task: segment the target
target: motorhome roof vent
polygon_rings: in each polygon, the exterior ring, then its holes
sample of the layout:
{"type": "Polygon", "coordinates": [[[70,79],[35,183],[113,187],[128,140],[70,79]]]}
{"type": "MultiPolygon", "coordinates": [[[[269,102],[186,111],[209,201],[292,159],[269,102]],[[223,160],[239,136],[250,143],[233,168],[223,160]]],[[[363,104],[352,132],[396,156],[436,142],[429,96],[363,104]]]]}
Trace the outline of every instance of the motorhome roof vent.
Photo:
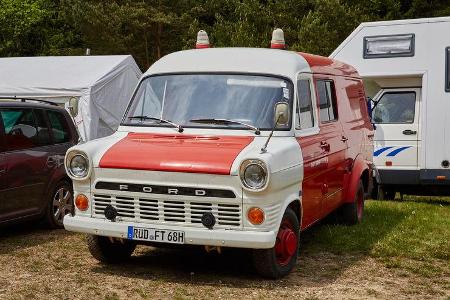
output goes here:
{"type": "Polygon", "coordinates": [[[197,49],[211,48],[210,47],[209,38],[205,30],[200,30],[197,35],[196,48],[197,49]]]}
{"type": "Polygon", "coordinates": [[[285,49],[286,47],[285,42],[283,29],[277,28],[273,31],[272,35],[271,46],[272,49],[285,49]]]}

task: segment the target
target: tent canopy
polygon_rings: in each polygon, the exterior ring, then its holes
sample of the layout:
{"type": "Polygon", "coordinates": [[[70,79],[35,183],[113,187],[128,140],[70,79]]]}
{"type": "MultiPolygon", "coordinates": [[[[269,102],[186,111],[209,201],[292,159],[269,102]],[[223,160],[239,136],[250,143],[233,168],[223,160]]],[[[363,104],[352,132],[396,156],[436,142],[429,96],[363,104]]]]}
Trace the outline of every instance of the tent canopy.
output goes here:
{"type": "Polygon", "coordinates": [[[83,139],[89,140],[111,134],[118,126],[135,87],[142,74],[132,57],[128,55],[116,55],[112,56],[69,56],[0,58],[0,97],[25,97],[46,99],[66,106],[70,98],[75,97],[79,100],[79,109],[75,121],[83,139]]]}

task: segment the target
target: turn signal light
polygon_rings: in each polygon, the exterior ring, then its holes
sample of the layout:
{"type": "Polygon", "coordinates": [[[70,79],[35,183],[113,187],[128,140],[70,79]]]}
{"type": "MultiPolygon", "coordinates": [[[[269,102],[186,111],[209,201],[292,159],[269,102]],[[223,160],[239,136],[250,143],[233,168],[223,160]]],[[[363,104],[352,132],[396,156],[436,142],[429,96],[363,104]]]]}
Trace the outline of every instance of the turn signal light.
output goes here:
{"type": "Polygon", "coordinates": [[[78,210],[79,209],[81,211],[85,211],[88,209],[89,205],[89,201],[87,197],[83,194],[78,194],[75,199],[75,204],[78,210]]]}
{"type": "Polygon", "coordinates": [[[265,216],[264,212],[261,208],[255,207],[253,207],[249,209],[247,215],[248,219],[252,225],[259,225],[263,223],[265,218],[265,216]]]}
{"type": "Polygon", "coordinates": [[[440,175],[439,175],[435,177],[437,178],[435,179],[440,180],[446,180],[446,176],[440,175]]]}

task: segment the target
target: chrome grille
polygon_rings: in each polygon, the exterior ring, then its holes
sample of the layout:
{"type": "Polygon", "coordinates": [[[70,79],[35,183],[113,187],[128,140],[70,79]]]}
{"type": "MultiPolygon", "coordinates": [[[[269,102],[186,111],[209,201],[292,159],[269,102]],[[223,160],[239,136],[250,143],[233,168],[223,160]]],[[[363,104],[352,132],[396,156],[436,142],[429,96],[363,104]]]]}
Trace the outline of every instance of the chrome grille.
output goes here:
{"type": "Polygon", "coordinates": [[[216,226],[223,227],[237,227],[241,226],[241,204],[235,204],[214,203],[206,201],[190,201],[168,200],[160,200],[136,197],[137,198],[114,195],[94,194],[93,199],[93,216],[104,218],[104,210],[107,205],[111,205],[117,209],[118,215],[122,220],[150,223],[184,224],[192,226],[203,227],[201,220],[202,215],[207,212],[211,212],[216,218],[216,226]]]}

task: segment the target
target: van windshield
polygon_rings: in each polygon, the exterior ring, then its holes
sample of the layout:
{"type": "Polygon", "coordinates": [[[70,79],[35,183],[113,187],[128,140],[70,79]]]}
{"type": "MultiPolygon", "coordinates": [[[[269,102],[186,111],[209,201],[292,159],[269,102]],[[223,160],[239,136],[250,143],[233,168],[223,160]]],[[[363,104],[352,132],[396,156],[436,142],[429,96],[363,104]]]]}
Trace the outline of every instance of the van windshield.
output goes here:
{"type": "MultiPolygon", "coordinates": [[[[252,75],[220,74],[181,74],[179,75],[162,75],[148,77],[141,82],[125,116],[122,125],[143,126],[168,126],[167,121],[186,127],[245,129],[249,129],[248,125],[264,130],[271,130],[274,124],[274,109],[277,102],[288,102],[292,108],[293,87],[291,82],[282,78],[252,75]],[[197,122],[204,119],[228,120],[233,122],[197,122]]],[[[277,126],[277,130],[290,129],[290,120],[286,125],[277,126]]]]}

